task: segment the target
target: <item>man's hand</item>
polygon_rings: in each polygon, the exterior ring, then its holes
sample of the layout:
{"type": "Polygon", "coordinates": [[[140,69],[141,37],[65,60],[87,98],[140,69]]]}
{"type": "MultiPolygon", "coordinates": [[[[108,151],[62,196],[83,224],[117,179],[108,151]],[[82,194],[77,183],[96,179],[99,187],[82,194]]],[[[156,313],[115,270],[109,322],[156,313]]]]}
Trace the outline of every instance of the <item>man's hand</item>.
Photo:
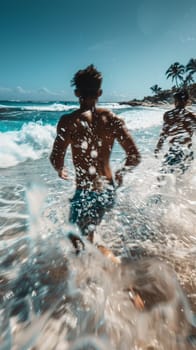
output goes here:
{"type": "Polygon", "coordinates": [[[69,177],[67,172],[65,168],[63,168],[58,171],[58,176],[64,180],[69,180],[69,177]]]}
{"type": "Polygon", "coordinates": [[[118,187],[120,187],[122,185],[123,181],[123,176],[124,172],[123,169],[121,170],[119,170],[115,172],[115,182],[116,182],[118,187]]]}
{"type": "Polygon", "coordinates": [[[123,177],[127,172],[131,172],[133,167],[134,166],[129,165],[131,166],[125,166],[121,169],[117,170],[115,173],[115,180],[119,188],[122,185],[123,181],[123,177]]]}
{"type": "Polygon", "coordinates": [[[115,176],[115,181],[117,184],[119,188],[122,184],[123,182],[123,172],[121,170],[117,170],[119,171],[116,171],[115,176]]]}

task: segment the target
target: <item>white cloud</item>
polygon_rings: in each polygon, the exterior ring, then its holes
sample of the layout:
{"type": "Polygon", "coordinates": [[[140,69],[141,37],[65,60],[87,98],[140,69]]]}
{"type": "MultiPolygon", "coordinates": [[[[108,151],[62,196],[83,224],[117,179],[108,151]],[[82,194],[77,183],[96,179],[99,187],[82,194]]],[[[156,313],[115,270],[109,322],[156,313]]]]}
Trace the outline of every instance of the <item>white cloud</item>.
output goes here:
{"type": "Polygon", "coordinates": [[[41,87],[43,88],[40,88],[36,91],[39,93],[44,94],[42,95],[55,96],[59,96],[60,93],[59,92],[55,92],[51,91],[47,88],[45,87],[41,87]]]}
{"type": "Polygon", "coordinates": [[[183,43],[187,42],[191,42],[196,40],[196,38],[192,36],[187,36],[189,37],[181,37],[181,39],[180,39],[183,43]]]}
{"type": "Polygon", "coordinates": [[[12,90],[11,88],[3,87],[0,86],[0,100],[3,100],[12,99],[12,90]]]}
{"type": "Polygon", "coordinates": [[[119,91],[114,91],[110,92],[106,94],[105,95],[103,99],[106,99],[111,102],[121,101],[125,100],[124,101],[130,100],[130,95],[118,92],[119,91]]]}
{"type": "Polygon", "coordinates": [[[20,86],[18,86],[13,90],[17,92],[15,93],[23,94],[27,94],[31,92],[24,89],[20,86]]]}
{"type": "Polygon", "coordinates": [[[0,87],[0,94],[3,93],[1,94],[5,93],[9,93],[13,90],[12,89],[5,87],[0,87]]]}
{"type": "Polygon", "coordinates": [[[61,90],[62,91],[56,92],[52,91],[45,87],[42,87],[35,90],[27,90],[20,86],[13,88],[4,87],[0,87],[0,100],[10,100],[14,99],[21,100],[44,100],[65,99],[65,91],[61,90]]]}

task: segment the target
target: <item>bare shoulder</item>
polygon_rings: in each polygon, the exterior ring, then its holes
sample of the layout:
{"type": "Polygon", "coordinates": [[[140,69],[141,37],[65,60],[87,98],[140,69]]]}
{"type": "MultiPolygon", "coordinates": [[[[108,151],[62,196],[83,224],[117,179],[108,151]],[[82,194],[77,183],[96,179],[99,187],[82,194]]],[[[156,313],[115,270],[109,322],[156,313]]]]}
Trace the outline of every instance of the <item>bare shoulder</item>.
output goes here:
{"type": "Polygon", "coordinates": [[[110,110],[105,108],[99,108],[95,110],[97,111],[97,112],[100,117],[102,117],[103,120],[107,121],[107,123],[108,123],[112,126],[118,125],[116,126],[124,125],[124,120],[120,117],[118,116],[110,110]]]}
{"type": "Polygon", "coordinates": [[[191,113],[193,121],[196,123],[196,114],[191,113]]]}
{"type": "Polygon", "coordinates": [[[107,117],[111,117],[115,115],[112,111],[106,108],[105,108],[100,107],[96,108],[96,113],[100,115],[101,117],[101,115],[105,115],[107,117]]]}
{"type": "Polygon", "coordinates": [[[58,128],[61,128],[66,127],[66,128],[72,125],[74,121],[74,119],[76,119],[77,118],[79,114],[79,110],[78,110],[71,112],[72,113],[62,115],[58,123],[58,128]]]}
{"type": "Polygon", "coordinates": [[[78,117],[79,115],[79,110],[76,110],[72,112],[67,114],[62,115],[59,121],[59,122],[64,123],[66,123],[70,121],[73,121],[73,119],[78,117]]]}
{"type": "Polygon", "coordinates": [[[192,127],[194,130],[196,127],[196,115],[191,111],[187,109],[185,109],[184,118],[184,122],[188,127],[188,125],[192,127]]]}
{"type": "Polygon", "coordinates": [[[187,113],[186,114],[187,118],[191,119],[195,124],[196,121],[196,115],[192,112],[188,110],[186,110],[187,113]]]}
{"type": "Polygon", "coordinates": [[[163,121],[166,123],[169,119],[172,111],[166,111],[163,115],[163,121]]]}

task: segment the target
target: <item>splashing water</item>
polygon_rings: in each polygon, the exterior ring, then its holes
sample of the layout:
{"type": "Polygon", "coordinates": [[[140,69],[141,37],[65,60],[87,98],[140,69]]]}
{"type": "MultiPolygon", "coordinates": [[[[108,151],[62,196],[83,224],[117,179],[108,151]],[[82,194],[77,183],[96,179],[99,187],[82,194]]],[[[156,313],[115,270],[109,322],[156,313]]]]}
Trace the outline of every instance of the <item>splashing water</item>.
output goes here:
{"type": "MultiPolygon", "coordinates": [[[[159,160],[152,158],[151,151],[157,135],[151,126],[141,132],[138,115],[142,118],[141,109],[129,119],[130,126],[135,125],[135,134],[141,150],[145,150],[142,162],[134,172],[125,176],[123,186],[117,190],[117,200],[114,209],[106,214],[101,224],[97,227],[95,239],[98,244],[102,244],[113,251],[121,260],[121,264],[115,265],[94,246],[85,241],[85,250],[77,257],[67,236],[70,231],[78,233],[77,228],[68,225],[69,207],[69,200],[74,194],[74,184],[61,181],[49,166],[48,159],[43,157],[35,161],[31,158],[24,163],[1,171],[0,204],[1,209],[0,214],[0,299],[1,303],[0,314],[1,333],[0,338],[0,349],[65,350],[104,349],[125,350],[131,349],[166,350],[186,350],[195,348],[191,341],[195,332],[196,289],[195,236],[196,194],[195,161],[192,167],[183,177],[167,176],[163,185],[159,187],[157,180],[159,165],[159,160]],[[138,307],[135,297],[139,296],[143,302],[143,308],[138,307]]],[[[114,171],[119,165],[119,159],[124,158],[116,145],[112,164],[114,171]]],[[[68,152],[67,165],[71,176],[74,176],[70,157],[68,152]]],[[[157,123],[153,112],[153,123],[157,123]]],[[[150,114],[147,109],[148,124],[150,114]]],[[[128,111],[124,118],[128,119],[128,111]]]]}

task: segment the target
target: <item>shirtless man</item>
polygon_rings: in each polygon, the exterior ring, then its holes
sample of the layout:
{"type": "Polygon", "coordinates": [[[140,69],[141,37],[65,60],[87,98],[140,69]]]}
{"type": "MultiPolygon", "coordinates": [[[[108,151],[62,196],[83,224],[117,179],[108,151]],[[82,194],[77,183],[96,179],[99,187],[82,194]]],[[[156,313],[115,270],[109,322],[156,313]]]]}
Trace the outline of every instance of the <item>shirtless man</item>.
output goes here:
{"type": "Polygon", "coordinates": [[[187,90],[182,90],[174,94],[174,98],[175,108],[172,110],[165,113],[163,117],[163,125],[159,140],[155,149],[155,153],[156,157],[162,146],[167,138],[169,142],[169,149],[164,158],[161,171],[163,173],[173,173],[177,171],[181,174],[185,172],[189,167],[193,159],[192,140],[193,133],[196,128],[196,118],[194,114],[187,110],[185,108],[189,98],[187,90]]]}
{"type": "MultiPolygon", "coordinates": [[[[69,179],[67,170],[64,166],[64,159],[68,146],[71,144],[72,158],[75,169],[76,183],[76,191],[71,201],[70,215],[69,219],[71,223],[76,223],[80,229],[82,234],[86,236],[92,243],[95,228],[100,222],[105,212],[113,207],[115,198],[115,185],[121,186],[123,176],[126,171],[131,171],[140,161],[140,155],[134,142],[125,125],[124,121],[107,109],[95,107],[97,102],[102,93],[101,87],[102,79],[101,73],[97,71],[93,65],[89,65],[86,69],[77,71],[71,83],[75,88],[75,95],[79,98],[80,108],[72,113],[62,116],[57,126],[57,134],[50,157],[50,161],[60,177],[65,180],[69,179]],[[115,139],[118,141],[126,153],[126,160],[123,168],[116,172],[114,178],[110,167],[109,160],[115,139]]],[[[76,248],[77,246],[74,241],[74,237],[70,237],[76,248]]]]}

